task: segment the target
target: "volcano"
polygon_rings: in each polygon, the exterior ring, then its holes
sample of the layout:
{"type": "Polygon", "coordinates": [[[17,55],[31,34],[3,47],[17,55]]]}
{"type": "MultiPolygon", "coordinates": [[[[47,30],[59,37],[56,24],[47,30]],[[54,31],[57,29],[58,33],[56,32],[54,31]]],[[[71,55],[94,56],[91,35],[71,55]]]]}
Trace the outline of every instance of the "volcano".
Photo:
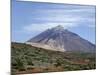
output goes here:
{"type": "Polygon", "coordinates": [[[66,29],[60,25],[57,26],[50,29],[48,29],[38,35],[34,37],[33,37],[26,42],[26,44],[31,44],[29,45],[36,46],[37,47],[51,50],[64,52],[69,51],[73,52],[71,51],[77,52],[75,51],[82,52],[95,52],[95,45],[90,42],[89,41],[84,39],[77,34],[70,31],[66,29]]]}

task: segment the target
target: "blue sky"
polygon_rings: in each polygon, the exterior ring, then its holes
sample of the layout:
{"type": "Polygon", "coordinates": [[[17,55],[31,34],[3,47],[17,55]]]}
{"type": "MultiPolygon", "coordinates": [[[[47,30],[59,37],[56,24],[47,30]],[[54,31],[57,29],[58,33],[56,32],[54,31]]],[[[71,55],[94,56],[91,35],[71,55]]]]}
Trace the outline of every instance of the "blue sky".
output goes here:
{"type": "Polygon", "coordinates": [[[96,14],[95,10],[95,6],[89,5],[81,5],[67,4],[63,4],[47,3],[35,2],[31,2],[17,1],[17,2],[13,0],[12,3],[12,41],[20,42],[24,42],[37,35],[43,31],[49,28],[50,28],[54,27],[58,25],[62,25],[64,28],[69,30],[75,33],[76,33],[85,39],[95,44],[95,14],[96,14]]]}

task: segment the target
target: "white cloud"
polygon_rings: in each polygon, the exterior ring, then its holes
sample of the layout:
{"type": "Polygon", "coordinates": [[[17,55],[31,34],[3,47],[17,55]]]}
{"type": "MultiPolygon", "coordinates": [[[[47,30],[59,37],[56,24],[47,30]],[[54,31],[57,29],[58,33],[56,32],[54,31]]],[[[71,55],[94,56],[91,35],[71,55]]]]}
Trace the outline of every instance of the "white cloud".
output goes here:
{"type": "Polygon", "coordinates": [[[77,27],[81,25],[82,26],[83,25],[91,28],[95,27],[95,18],[92,19],[92,18],[76,17],[78,16],[75,17],[73,16],[68,17],[64,16],[66,17],[60,16],[62,17],[58,16],[57,17],[53,17],[41,18],[43,19],[39,18],[35,18],[35,20],[42,21],[46,21],[43,23],[35,23],[28,25],[24,26],[23,30],[24,28],[24,31],[33,32],[40,32],[46,30],[46,29],[54,27],[58,25],[61,25],[65,28],[77,27]]]}
{"type": "Polygon", "coordinates": [[[96,27],[95,24],[91,24],[91,26],[89,23],[88,27],[91,28],[95,28],[96,27]]]}
{"type": "Polygon", "coordinates": [[[34,32],[39,31],[37,32],[43,31],[50,28],[60,25],[61,25],[65,28],[74,27],[78,26],[78,24],[68,23],[45,23],[41,24],[34,24],[28,25],[23,28],[24,30],[30,32],[34,32]]]}
{"type": "Polygon", "coordinates": [[[84,24],[84,26],[91,27],[95,27],[95,7],[93,6],[94,7],[88,6],[73,6],[71,5],[67,6],[63,5],[65,6],[61,8],[61,6],[49,8],[47,9],[43,8],[39,9],[41,8],[37,9],[34,9],[34,13],[33,11],[32,15],[33,13],[32,17],[33,15],[32,20],[34,21],[33,24],[28,25],[23,28],[24,30],[30,32],[43,31],[49,28],[55,27],[56,26],[60,24],[61,25],[65,27],[66,28],[73,27],[77,27],[84,24]],[[38,23],[35,23],[36,22],[38,23]]]}
{"type": "Polygon", "coordinates": [[[68,15],[62,16],[64,15],[57,15],[53,16],[47,16],[40,18],[42,17],[33,18],[33,20],[43,21],[48,22],[48,21],[51,22],[49,21],[54,22],[67,22],[65,23],[72,22],[76,22],[82,19],[80,18],[82,17],[71,15],[73,16],[68,15]]]}
{"type": "Polygon", "coordinates": [[[95,11],[95,9],[91,8],[87,8],[89,7],[85,8],[79,8],[73,9],[75,8],[71,9],[72,8],[68,9],[63,8],[65,9],[36,9],[33,11],[33,15],[35,13],[44,13],[48,14],[53,13],[61,14],[68,13],[76,13],[80,12],[78,13],[83,12],[90,12],[94,13],[95,11]]]}

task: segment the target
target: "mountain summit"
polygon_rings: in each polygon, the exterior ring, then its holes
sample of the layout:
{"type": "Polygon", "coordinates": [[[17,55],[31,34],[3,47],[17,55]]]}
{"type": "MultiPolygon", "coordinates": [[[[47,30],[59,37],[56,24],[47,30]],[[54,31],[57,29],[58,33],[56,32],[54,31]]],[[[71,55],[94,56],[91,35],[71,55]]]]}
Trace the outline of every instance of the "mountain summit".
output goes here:
{"type": "Polygon", "coordinates": [[[58,30],[64,30],[64,27],[60,25],[57,26],[51,29],[58,30]]]}
{"type": "Polygon", "coordinates": [[[49,29],[48,29],[45,31],[34,37],[30,39],[25,43],[30,44],[33,46],[34,46],[38,47],[52,50],[57,51],[63,51],[61,52],[69,51],[73,51],[88,52],[95,52],[95,45],[86,40],[82,38],[78,35],[65,29],[60,25],[57,26],[53,28],[49,29]]]}

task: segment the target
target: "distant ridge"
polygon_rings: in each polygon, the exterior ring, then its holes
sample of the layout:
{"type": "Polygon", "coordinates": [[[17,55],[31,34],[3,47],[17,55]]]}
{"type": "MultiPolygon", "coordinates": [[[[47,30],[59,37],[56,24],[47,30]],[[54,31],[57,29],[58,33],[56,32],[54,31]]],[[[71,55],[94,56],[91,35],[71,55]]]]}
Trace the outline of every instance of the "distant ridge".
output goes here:
{"type": "Polygon", "coordinates": [[[88,52],[95,52],[95,45],[88,41],[82,38],[78,35],[72,32],[71,32],[60,25],[57,26],[50,29],[47,29],[47,30],[32,38],[27,41],[26,44],[30,44],[34,46],[43,48],[57,51],[63,51],[61,52],[68,51],[73,51],[88,52]]]}

